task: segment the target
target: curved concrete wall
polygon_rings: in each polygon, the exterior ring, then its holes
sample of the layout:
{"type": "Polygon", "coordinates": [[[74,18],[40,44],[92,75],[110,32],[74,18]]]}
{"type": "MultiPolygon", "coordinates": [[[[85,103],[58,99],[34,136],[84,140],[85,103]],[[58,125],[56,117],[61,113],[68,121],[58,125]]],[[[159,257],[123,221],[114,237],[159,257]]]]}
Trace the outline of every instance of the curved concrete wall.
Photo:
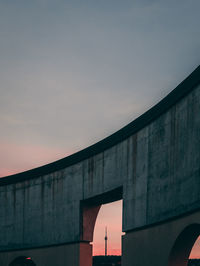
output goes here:
{"type": "Polygon", "coordinates": [[[200,66],[189,77],[156,106],[127,126],[106,139],[78,153],[51,164],[16,175],[0,179],[0,250],[9,250],[39,247],[84,241],[92,241],[83,235],[82,204],[90,202],[97,205],[102,203],[110,193],[111,200],[123,197],[123,228],[125,232],[153,224],[196,210],[200,207],[200,91],[200,66]],[[119,195],[115,194],[111,191],[117,191],[119,195]]]}

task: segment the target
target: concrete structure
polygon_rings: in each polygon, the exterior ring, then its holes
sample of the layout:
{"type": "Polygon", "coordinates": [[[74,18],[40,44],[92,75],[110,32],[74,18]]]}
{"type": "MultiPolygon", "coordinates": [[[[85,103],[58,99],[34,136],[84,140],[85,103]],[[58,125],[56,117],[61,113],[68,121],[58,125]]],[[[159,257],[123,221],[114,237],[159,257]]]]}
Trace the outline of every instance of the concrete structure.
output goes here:
{"type": "Polygon", "coordinates": [[[109,137],[92,146],[59,161],[25,172],[0,179],[0,266],[6,266],[18,256],[26,256],[31,257],[37,266],[91,266],[93,231],[97,214],[102,203],[123,199],[123,230],[125,234],[122,241],[123,246],[122,261],[122,266],[186,266],[188,255],[193,244],[200,232],[200,86],[200,66],[163,100],[136,120],[109,137]]]}

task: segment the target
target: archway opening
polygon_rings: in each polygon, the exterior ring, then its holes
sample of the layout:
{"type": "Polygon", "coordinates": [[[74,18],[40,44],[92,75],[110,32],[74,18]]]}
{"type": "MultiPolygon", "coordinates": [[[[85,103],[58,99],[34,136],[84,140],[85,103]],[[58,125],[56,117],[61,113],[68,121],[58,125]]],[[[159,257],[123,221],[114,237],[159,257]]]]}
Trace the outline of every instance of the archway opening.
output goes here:
{"type": "Polygon", "coordinates": [[[82,239],[86,242],[90,243],[91,247],[91,254],[93,257],[93,263],[91,255],[88,266],[89,265],[98,266],[104,265],[109,266],[121,265],[121,246],[122,224],[122,187],[119,188],[89,199],[82,202],[83,223],[82,228],[82,239]],[[105,235],[107,230],[107,236],[105,235]],[[95,256],[97,260],[94,260],[95,256]]]}
{"type": "Polygon", "coordinates": [[[177,238],[171,251],[169,258],[169,262],[168,266],[196,266],[200,265],[200,264],[194,265],[190,263],[192,263],[190,259],[193,257],[194,259],[194,251],[197,251],[197,246],[199,242],[198,238],[200,234],[200,224],[194,224],[187,226],[180,234],[177,238]]]}
{"type": "Polygon", "coordinates": [[[16,258],[8,265],[11,266],[36,266],[36,265],[32,259],[31,257],[21,256],[16,258]]]}
{"type": "Polygon", "coordinates": [[[121,265],[121,247],[122,225],[122,200],[102,205],[99,211],[95,225],[94,232],[93,243],[92,241],[93,247],[93,266],[104,266],[102,265],[111,266],[117,266],[121,265]]]}
{"type": "Polygon", "coordinates": [[[114,256],[116,255],[121,256],[121,246],[122,224],[122,200],[121,200],[110,203],[102,205],[98,214],[94,230],[93,245],[93,256],[99,255],[103,256],[107,255],[109,256],[113,255],[114,256]]]}

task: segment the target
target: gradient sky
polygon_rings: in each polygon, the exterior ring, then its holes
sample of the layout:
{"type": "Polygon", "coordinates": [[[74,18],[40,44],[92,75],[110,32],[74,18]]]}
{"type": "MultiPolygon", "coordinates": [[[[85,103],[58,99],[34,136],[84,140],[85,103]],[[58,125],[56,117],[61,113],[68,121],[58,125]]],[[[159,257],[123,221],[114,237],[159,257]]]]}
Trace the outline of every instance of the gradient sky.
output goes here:
{"type": "Polygon", "coordinates": [[[104,241],[105,233],[105,227],[107,227],[107,234],[108,238],[107,243],[107,254],[110,255],[114,254],[117,255],[121,255],[121,246],[122,224],[122,200],[103,205],[102,206],[99,211],[95,226],[93,244],[93,255],[105,255],[105,239],[104,241]]]}
{"type": "Polygon", "coordinates": [[[0,126],[0,177],[39,166],[66,156],[87,146],[109,135],[128,123],[157,102],[177,85],[199,65],[200,59],[200,23],[199,16],[200,0],[180,0],[174,1],[148,0],[86,0],[82,1],[54,0],[0,0],[0,126]]]}

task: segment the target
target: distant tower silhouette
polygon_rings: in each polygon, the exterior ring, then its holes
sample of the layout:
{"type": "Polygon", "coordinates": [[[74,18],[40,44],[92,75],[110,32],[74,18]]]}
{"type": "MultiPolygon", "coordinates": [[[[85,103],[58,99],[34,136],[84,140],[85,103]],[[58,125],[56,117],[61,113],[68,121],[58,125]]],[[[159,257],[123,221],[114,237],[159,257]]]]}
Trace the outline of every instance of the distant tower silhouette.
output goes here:
{"type": "Polygon", "coordinates": [[[107,239],[108,241],[107,232],[107,226],[105,229],[105,256],[107,256],[107,239]]]}

